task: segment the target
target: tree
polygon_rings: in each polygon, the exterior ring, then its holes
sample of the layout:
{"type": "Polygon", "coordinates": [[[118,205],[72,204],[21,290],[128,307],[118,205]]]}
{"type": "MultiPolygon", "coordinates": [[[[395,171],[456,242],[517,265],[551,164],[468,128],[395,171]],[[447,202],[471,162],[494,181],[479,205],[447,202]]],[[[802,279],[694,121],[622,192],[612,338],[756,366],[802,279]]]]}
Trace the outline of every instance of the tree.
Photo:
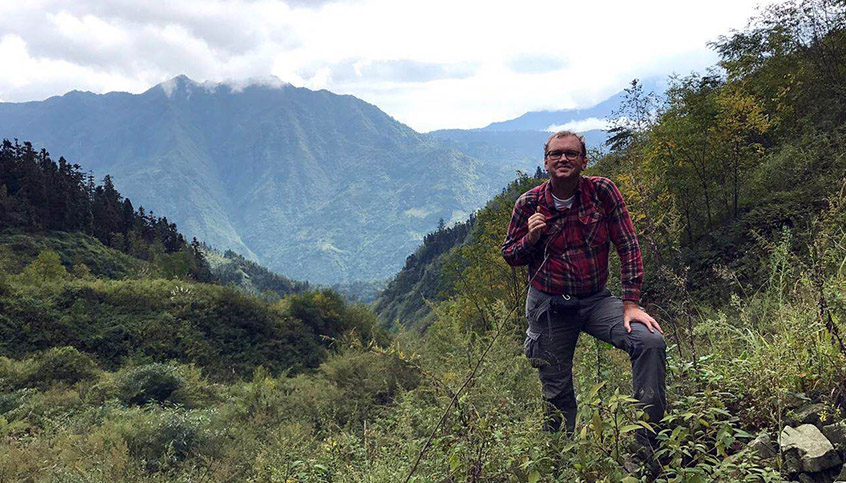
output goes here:
{"type": "Polygon", "coordinates": [[[24,280],[39,284],[51,281],[63,280],[69,278],[69,273],[62,264],[59,256],[55,251],[49,250],[44,250],[25,268],[22,274],[24,280]]]}
{"type": "Polygon", "coordinates": [[[739,217],[739,199],[742,181],[741,172],[754,169],[764,154],[764,141],[763,136],[769,129],[771,125],[768,117],[753,96],[743,92],[736,84],[729,84],[721,90],[717,97],[716,101],[718,108],[717,121],[714,131],[715,142],[729,148],[721,151],[727,155],[724,164],[730,168],[724,171],[730,174],[732,203],[731,210],[734,220],[739,217]]]}

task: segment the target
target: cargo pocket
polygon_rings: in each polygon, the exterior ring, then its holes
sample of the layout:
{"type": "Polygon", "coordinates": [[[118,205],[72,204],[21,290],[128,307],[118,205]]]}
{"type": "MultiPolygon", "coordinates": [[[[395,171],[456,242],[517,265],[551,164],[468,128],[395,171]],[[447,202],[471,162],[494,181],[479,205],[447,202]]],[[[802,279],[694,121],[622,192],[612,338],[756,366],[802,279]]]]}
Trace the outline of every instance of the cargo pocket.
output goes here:
{"type": "Polygon", "coordinates": [[[530,329],[527,329],[526,333],[526,337],[524,341],[524,353],[534,368],[538,368],[546,364],[540,357],[541,353],[539,347],[541,334],[530,329]]]}
{"type": "Polygon", "coordinates": [[[535,300],[534,306],[527,310],[527,318],[530,324],[533,323],[537,323],[546,313],[546,311],[550,309],[551,297],[547,296],[543,296],[545,297],[535,300]]]}

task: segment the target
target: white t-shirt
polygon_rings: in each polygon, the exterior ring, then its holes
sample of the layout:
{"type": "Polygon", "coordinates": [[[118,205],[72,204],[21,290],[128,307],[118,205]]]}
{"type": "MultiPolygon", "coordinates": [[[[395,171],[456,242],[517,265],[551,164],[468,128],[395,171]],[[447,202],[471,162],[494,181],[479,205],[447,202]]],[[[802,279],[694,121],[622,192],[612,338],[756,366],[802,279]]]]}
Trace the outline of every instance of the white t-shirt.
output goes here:
{"type": "Polygon", "coordinates": [[[552,195],[556,210],[562,211],[571,207],[575,198],[575,194],[568,198],[563,200],[558,198],[553,194],[552,195]]]}

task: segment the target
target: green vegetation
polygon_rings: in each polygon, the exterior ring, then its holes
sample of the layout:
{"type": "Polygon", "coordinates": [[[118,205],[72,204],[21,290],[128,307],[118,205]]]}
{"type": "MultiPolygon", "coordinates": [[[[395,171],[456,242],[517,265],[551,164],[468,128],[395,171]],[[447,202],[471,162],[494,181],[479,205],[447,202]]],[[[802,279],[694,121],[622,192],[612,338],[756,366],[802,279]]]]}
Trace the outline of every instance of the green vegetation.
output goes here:
{"type": "MultiPolygon", "coordinates": [[[[102,185],[96,185],[92,176],[83,174],[79,165],[71,165],[62,157],[55,163],[46,150],[35,151],[31,143],[25,141],[23,145],[4,140],[0,146],[0,226],[35,233],[50,230],[81,233],[92,236],[107,246],[152,263],[163,277],[188,277],[200,281],[211,281],[211,276],[196,239],[189,245],[177,228],[164,217],[157,217],[151,212],[147,214],[142,206],[137,211],[128,198],[124,199],[115,188],[111,176],[105,175],[102,185]]],[[[84,256],[97,249],[90,245],[77,247],[72,243],[63,243],[56,239],[52,245],[62,245],[74,259],[74,263],[85,263],[84,256]]],[[[113,276],[119,273],[103,274],[113,276]]]]}
{"type": "Polygon", "coordinates": [[[611,152],[591,165],[592,174],[612,177],[623,192],[640,234],[648,275],[644,305],[662,322],[669,342],[668,414],[662,423],[644,421],[628,395],[631,385],[626,354],[584,337],[578,346],[574,374],[581,406],[575,438],[541,431],[543,412],[536,372],[522,355],[525,274],[506,266],[499,252],[515,197],[540,180],[522,175],[475,216],[473,223],[432,234],[394,282],[390,321],[423,315],[388,338],[367,307],[346,304],[334,291],[307,291],[271,301],[183,276],[175,279],[157,265],[162,258],[127,260],[117,252],[81,237],[90,246],[72,254],[58,240],[75,235],[4,233],[0,268],[0,481],[407,481],[635,482],[648,480],[643,471],[626,472],[634,430],[649,427],[659,432],[660,482],[753,481],[774,482],[798,478],[781,455],[771,456],[747,443],[761,433],[774,438],[810,401],[820,405],[817,420],[842,421],[846,407],[846,349],[842,340],[846,311],[846,151],[842,94],[846,88],[846,13],[842,6],[819,1],[784,4],[765,11],[748,29],[714,44],[723,60],[712,74],[675,79],[666,104],[656,103],[634,82],[613,135],[611,152]],[[433,295],[427,316],[402,296],[396,285],[425,287],[433,295]],[[88,270],[75,268],[87,257],[93,260],[88,270]],[[18,261],[17,247],[26,247],[26,261],[18,261]]]}
{"type": "Polygon", "coordinates": [[[312,292],[296,295],[274,305],[248,296],[232,288],[180,280],[148,279],[106,280],[74,277],[68,273],[55,252],[44,251],[20,273],[7,275],[0,300],[0,353],[19,358],[31,353],[65,345],[72,346],[94,357],[102,367],[114,370],[128,363],[175,360],[200,365],[207,374],[220,378],[249,375],[260,364],[275,374],[284,370],[294,372],[318,365],[333,339],[355,328],[366,341],[375,336],[375,317],[345,304],[338,295],[328,291],[312,292]]]}
{"type": "Polygon", "coordinates": [[[204,244],[200,244],[205,259],[209,264],[214,278],[222,284],[237,287],[251,295],[259,296],[268,300],[276,300],[290,294],[303,292],[309,288],[308,282],[300,282],[291,280],[283,276],[270,271],[264,267],[228,249],[222,254],[204,244]]]}
{"type": "Polygon", "coordinates": [[[406,265],[387,285],[374,303],[374,310],[379,314],[382,324],[390,328],[396,321],[407,326],[414,324],[425,324],[431,317],[431,312],[426,302],[443,300],[445,288],[442,283],[442,263],[449,250],[465,242],[473,226],[475,219],[475,214],[467,222],[448,227],[441,221],[437,231],[427,235],[418,249],[406,259],[406,265]]]}

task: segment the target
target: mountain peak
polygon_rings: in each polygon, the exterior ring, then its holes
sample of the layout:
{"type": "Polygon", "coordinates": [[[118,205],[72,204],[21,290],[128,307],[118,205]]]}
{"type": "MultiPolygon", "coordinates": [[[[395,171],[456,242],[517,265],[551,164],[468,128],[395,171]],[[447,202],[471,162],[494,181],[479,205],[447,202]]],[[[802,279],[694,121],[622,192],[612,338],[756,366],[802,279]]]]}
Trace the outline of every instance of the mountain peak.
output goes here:
{"type": "Polygon", "coordinates": [[[201,89],[212,94],[217,91],[222,87],[227,87],[231,93],[239,93],[248,88],[254,87],[258,87],[274,89],[281,89],[291,85],[273,75],[250,77],[242,79],[230,79],[222,81],[211,81],[207,80],[201,83],[193,80],[184,74],[180,74],[155,86],[154,88],[160,88],[168,98],[172,97],[177,93],[184,93],[189,94],[196,89],[201,89]]]}

